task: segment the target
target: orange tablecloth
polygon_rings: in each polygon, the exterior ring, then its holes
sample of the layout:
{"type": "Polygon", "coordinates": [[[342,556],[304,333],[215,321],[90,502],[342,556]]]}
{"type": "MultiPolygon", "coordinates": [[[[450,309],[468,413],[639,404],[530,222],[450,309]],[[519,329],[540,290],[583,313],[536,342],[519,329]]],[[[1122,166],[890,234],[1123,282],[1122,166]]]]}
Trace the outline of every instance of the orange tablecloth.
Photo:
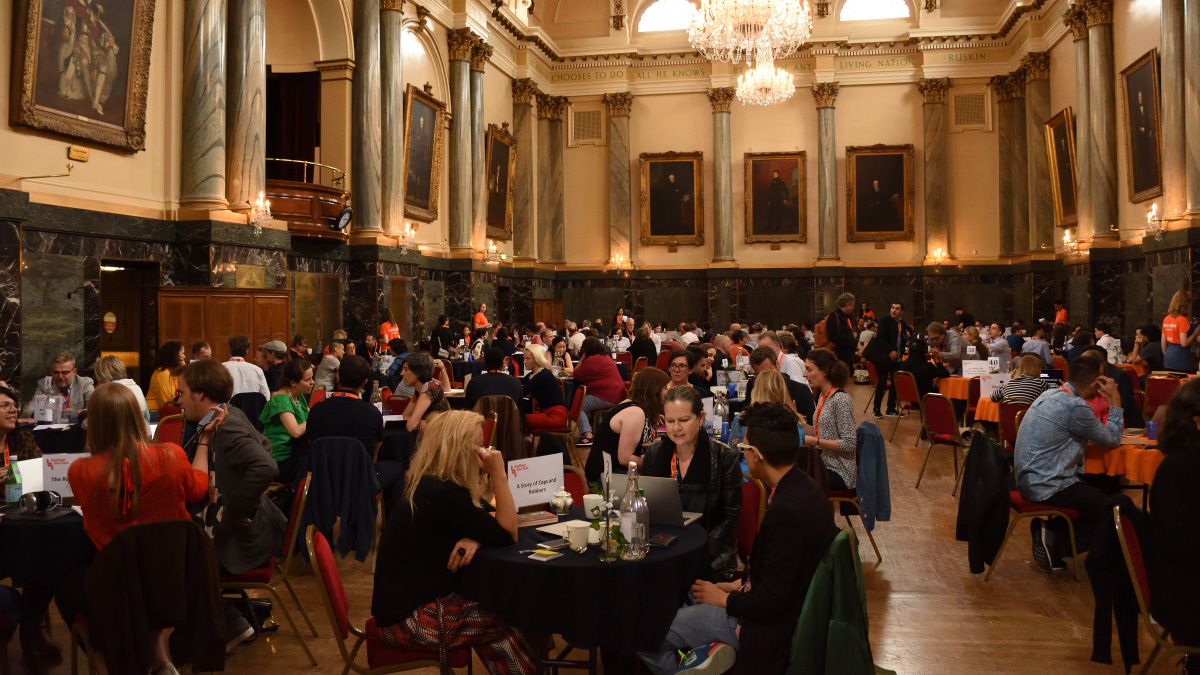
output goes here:
{"type": "Polygon", "coordinates": [[[984,421],[998,423],[1000,420],[1000,403],[993,401],[990,398],[982,397],[978,401],[974,417],[975,421],[984,421]]]}
{"type": "Polygon", "coordinates": [[[970,379],[961,377],[950,377],[948,378],[941,378],[938,382],[939,392],[949,398],[954,399],[967,400],[969,395],[969,385],[970,379]]]}
{"type": "Polygon", "coordinates": [[[1148,484],[1152,483],[1156,470],[1164,458],[1163,453],[1156,448],[1138,445],[1122,445],[1112,449],[1108,449],[1089,444],[1085,452],[1085,472],[1115,476],[1125,476],[1128,480],[1148,484]]]}

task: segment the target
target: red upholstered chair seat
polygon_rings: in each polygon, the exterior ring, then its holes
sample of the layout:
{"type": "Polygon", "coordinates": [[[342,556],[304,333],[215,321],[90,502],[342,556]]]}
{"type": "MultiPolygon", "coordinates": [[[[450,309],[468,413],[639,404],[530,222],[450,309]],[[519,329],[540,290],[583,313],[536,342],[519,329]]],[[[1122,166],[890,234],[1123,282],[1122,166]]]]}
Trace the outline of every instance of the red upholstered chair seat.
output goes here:
{"type": "Polygon", "coordinates": [[[949,434],[935,434],[933,437],[933,444],[956,444],[956,438],[949,434]]]}
{"type": "Polygon", "coordinates": [[[220,580],[223,583],[254,583],[269,584],[273,576],[275,565],[275,559],[272,557],[262,566],[237,575],[222,576],[220,580]]]}
{"type": "Polygon", "coordinates": [[[857,498],[855,491],[851,490],[830,490],[828,493],[828,498],[833,499],[849,499],[853,500],[857,498]]]}
{"type": "MultiPolygon", "coordinates": [[[[431,651],[402,649],[396,649],[386,644],[380,636],[376,626],[374,617],[369,617],[366,622],[365,628],[368,666],[373,669],[383,667],[428,660],[437,661],[440,656],[436,650],[431,651]]],[[[453,668],[466,668],[471,661],[471,651],[468,647],[449,651],[448,656],[449,666],[453,668]]]]}
{"type": "Polygon", "coordinates": [[[1053,510],[1061,512],[1072,520],[1079,520],[1079,514],[1077,510],[1064,507],[1059,507],[1041,503],[1031,502],[1022,497],[1018,491],[1010,491],[1009,496],[1010,506],[1019,513],[1025,513],[1037,511],[1053,510]]]}

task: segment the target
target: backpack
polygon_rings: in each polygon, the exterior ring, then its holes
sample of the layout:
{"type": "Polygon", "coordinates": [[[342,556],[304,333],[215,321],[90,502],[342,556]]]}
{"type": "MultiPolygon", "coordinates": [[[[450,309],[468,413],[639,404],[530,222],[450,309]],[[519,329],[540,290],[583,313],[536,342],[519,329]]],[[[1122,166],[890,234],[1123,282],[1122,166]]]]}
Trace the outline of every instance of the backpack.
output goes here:
{"type": "Polygon", "coordinates": [[[814,348],[821,348],[833,350],[836,345],[829,338],[827,332],[827,327],[829,316],[814,325],[813,338],[814,348]]]}

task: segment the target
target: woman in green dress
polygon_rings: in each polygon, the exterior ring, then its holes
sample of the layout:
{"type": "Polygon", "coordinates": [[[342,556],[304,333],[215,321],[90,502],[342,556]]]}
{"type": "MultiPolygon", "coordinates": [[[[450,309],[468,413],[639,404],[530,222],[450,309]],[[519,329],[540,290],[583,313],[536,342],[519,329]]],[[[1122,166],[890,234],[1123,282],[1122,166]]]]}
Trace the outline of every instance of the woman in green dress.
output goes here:
{"type": "Polygon", "coordinates": [[[271,442],[273,447],[272,456],[278,464],[278,480],[285,483],[293,482],[299,461],[307,454],[307,444],[299,441],[306,431],[306,423],[309,411],[306,397],[312,392],[314,383],[312,364],[305,359],[292,359],[287,362],[280,377],[279,386],[265,406],[260,416],[264,434],[271,442]]]}

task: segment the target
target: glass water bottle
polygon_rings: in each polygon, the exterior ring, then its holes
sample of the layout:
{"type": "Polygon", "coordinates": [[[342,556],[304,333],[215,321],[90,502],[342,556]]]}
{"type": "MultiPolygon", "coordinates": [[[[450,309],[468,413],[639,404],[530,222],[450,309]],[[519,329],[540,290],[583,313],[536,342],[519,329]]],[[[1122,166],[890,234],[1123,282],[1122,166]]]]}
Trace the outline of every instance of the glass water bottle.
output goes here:
{"type": "Polygon", "coordinates": [[[627,488],[620,507],[620,517],[621,531],[627,542],[620,555],[623,560],[639,560],[645,557],[648,550],[648,534],[649,516],[648,505],[643,492],[638,487],[637,463],[632,460],[629,464],[627,488]]]}

